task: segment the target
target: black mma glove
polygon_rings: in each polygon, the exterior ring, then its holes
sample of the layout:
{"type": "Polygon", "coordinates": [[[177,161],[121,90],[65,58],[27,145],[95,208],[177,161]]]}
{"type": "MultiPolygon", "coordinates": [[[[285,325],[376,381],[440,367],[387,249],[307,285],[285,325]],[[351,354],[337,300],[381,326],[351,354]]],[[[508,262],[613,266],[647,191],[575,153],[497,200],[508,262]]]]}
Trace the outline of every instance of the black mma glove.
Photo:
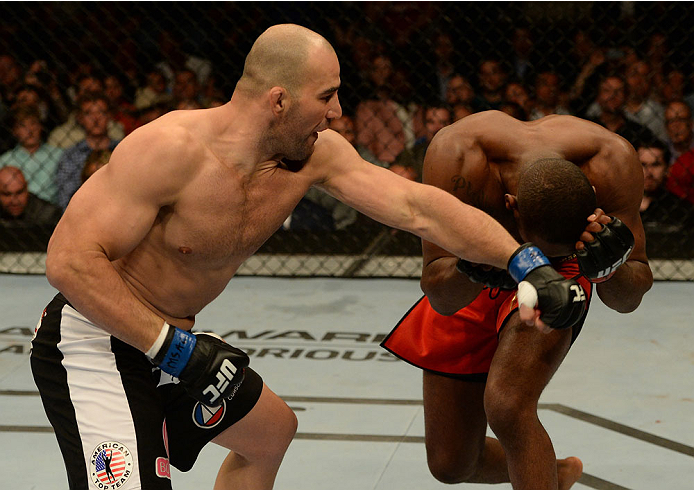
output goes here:
{"type": "Polygon", "coordinates": [[[458,259],[456,266],[457,271],[467,276],[473,283],[480,283],[490,288],[499,288],[505,290],[512,290],[517,288],[517,282],[504,270],[493,268],[486,270],[481,266],[475,265],[468,261],[463,259],[458,259]]]}
{"type": "Polygon", "coordinates": [[[228,344],[214,334],[201,332],[194,334],[165,323],[158,339],[146,354],[155,365],[165,372],[177,378],[191,396],[208,406],[221,405],[223,399],[229,397],[243,380],[245,375],[244,368],[249,365],[249,357],[242,351],[228,344]]]}
{"type": "Polygon", "coordinates": [[[619,218],[611,217],[612,221],[604,226],[600,232],[593,234],[596,240],[584,243],[584,249],[576,252],[581,272],[594,283],[604,282],[612,276],[619,266],[626,262],[634,247],[634,237],[628,227],[619,218]]]}
{"type": "Polygon", "coordinates": [[[582,287],[574,280],[565,278],[552,267],[549,261],[539,249],[530,243],[526,243],[517,249],[509,260],[508,269],[511,276],[518,282],[518,295],[519,305],[522,301],[521,297],[526,295],[537,296],[537,306],[541,312],[540,319],[551,327],[557,329],[562,329],[572,327],[581,319],[586,307],[586,296],[582,287]]]}

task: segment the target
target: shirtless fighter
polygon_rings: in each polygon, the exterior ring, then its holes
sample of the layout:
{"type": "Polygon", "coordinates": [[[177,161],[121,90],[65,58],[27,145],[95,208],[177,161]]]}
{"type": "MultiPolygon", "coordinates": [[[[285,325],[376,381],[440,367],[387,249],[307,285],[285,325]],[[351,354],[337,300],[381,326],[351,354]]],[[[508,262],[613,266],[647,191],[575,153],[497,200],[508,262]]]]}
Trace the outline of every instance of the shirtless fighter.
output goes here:
{"type": "MultiPolygon", "coordinates": [[[[426,450],[430,471],[440,482],[512,483],[514,489],[553,490],[570,488],[582,474],[582,463],[577,457],[557,460],[552,444],[537,415],[538,399],[581,329],[582,321],[569,329],[551,329],[546,333],[525,324],[518,316],[515,285],[506,272],[464,261],[425,239],[423,243],[423,269],[421,285],[426,295],[407,314],[383,344],[388,350],[424,370],[423,381],[426,450]],[[499,440],[486,437],[487,423],[499,440]]],[[[494,216],[515,238],[533,241],[546,253],[559,272],[582,283],[589,298],[593,282],[602,301],[612,309],[623,313],[634,311],[653,282],[645,251],[644,233],[639,212],[644,177],[635,150],[624,139],[598,125],[570,116],[549,116],[534,122],[521,122],[501,112],[491,111],[469,116],[440,131],[429,147],[425,161],[423,180],[494,216]]]]}
{"type": "Polygon", "coordinates": [[[243,73],[229,103],[215,109],[172,112],[131,133],[114,151],[108,165],[97,171],[74,195],[48,246],[47,278],[60,292],[46,309],[34,339],[31,364],[47,415],[56,433],[66,465],[71,489],[87,489],[95,472],[95,453],[114,447],[126,468],[116,484],[118,489],[171,489],[168,462],[183,471],[190,469],[202,447],[211,441],[231,450],[217,476],[215,488],[271,489],[281,462],[296,429],[296,419],[290,408],[264,385],[259,375],[249,368],[246,354],[209,334],[190,332],[196,314],[222,292],[237,269],[283,222],[310,187],[316,186],[378,221],[415,233],[464,259],[506,268],[508,264],[531,293],[523,317],[531,322],[559,326],[576,322],[585,304],[579,285],[556,274],[536,247],[522,246],[487,214],[434,187],[414,183],[362,160],[348,142],[328,128],[329,121],[342,115],[337,93],[340,83],[339,63],[332,47],[322,36],[295,24],[269,27],[256,41],[246,59],[243,73]]]}

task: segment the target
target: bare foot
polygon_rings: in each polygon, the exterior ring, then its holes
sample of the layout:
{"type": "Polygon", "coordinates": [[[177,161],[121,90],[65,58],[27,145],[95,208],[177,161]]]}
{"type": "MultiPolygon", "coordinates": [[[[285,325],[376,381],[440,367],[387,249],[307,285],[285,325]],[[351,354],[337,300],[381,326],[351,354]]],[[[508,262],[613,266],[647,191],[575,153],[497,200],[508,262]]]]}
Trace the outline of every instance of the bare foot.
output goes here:
{"type": "Polygon", "coordinates": [[[568,490],[576,483],[581,476],[583,471],[583,465],[581,460],[576,457],[570,457],[565,459],[557,460],[558,490],[568,490]]]}

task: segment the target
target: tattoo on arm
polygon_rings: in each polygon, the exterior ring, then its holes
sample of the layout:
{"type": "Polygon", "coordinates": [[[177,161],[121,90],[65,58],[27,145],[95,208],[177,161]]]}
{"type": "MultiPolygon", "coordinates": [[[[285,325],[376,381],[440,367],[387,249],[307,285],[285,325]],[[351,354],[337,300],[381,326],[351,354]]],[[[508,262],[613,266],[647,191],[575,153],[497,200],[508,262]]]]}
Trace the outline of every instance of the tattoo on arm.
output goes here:
{"type": "Polygon", "coordinates": [[[454,185],[453,188],[453,193],[463,197],[463,201],[480,209],[483,209],[482,193],[478,190],[473,189],[471,182],[461,175],[454,175],[451,179],[454,185]]]}

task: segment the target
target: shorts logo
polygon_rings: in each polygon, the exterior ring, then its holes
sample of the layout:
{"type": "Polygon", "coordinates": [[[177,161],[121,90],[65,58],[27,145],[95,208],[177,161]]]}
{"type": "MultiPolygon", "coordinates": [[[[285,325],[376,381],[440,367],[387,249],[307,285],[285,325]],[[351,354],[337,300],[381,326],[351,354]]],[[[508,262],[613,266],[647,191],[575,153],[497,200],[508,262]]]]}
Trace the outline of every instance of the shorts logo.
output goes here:
{"type": "Polygon", "coordinates": [[[216,407],[210,407],[199,402],[196,403],[193,409],[192,417],[194,422],[198,427],[208,429],[215,427],[223,418],[226,408],[226,401],[223,400],[222,404],[216,407]]]}
{"type": "Polygon", "coordinates": [[[114,490],[123,486],[128,480],[133,472],[133,458],[129,449],[121,443],[114,441],[108,441],[100,444],[93,450],[90,460],[90,478],[94,486],[99,489],[108,490],[114,490]]]}
{"type": "Polygon", "coordinates": [[[155,472],[158,477],[163,478],[171,479],[170,470],[170,464],[168,458],[161,457],[157,457],[155,464],[155,472]]]}

